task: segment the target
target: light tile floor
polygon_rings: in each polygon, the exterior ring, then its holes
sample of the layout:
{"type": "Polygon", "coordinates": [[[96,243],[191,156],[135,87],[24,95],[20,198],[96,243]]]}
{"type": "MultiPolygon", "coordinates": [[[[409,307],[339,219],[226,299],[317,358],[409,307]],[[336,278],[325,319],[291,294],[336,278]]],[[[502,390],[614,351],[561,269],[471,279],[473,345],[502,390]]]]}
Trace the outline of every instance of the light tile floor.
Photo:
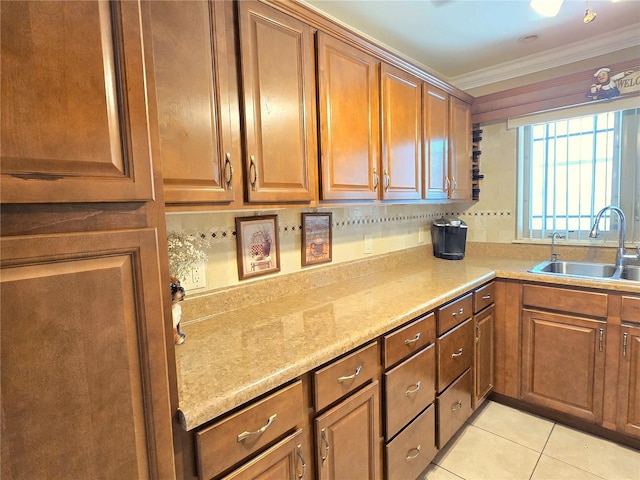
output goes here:
{"type": "Polygon", "coordinates": [[[462,429],[434,459],[432,463],[419,480],[603,480],[640,480],[640,451],[573,429],[543,418],[493,402],[488,401],[472,416],[462,429]]]}

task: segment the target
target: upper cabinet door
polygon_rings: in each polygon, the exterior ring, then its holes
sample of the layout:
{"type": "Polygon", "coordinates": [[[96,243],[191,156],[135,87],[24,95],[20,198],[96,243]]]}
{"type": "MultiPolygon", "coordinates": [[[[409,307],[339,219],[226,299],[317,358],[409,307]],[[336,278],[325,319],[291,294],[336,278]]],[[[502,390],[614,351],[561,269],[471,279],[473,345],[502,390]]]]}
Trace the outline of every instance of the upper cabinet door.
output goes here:
{"type": "Polygon", "coordinates": [[[425,192],[427,200],[440,200],[448,198],[449,183],[449,95],[443,91],[425,83],[423,87],[424,117],[423,125],[424,131],[425,183],[425,192]]]}
{"type": "Polygon", "coordinates": [[[317,153],[315,99],[315,84],[313,56],[312,34],[310,26],[258,2],[238,1],[240,30],[240,39],[245,135],[247,200],[251,202],[270,202],[289,201],[308,202],[316,198],[317,166],[317,153]]]}
{"type": "Polygon", "coordinates": [[[421,81],[417,78],[394,67],[382,63],[381,72],[381,100],[382,178],[381,193],[382,198],[391,200],[406,199],[418,200],[422,198],[422,120],[421,81]]]}
{"type": "Polygon", "coordinates": [[[229,69],[233,69],[233,52],[228,51],[224,17],[220,12],[224,6],[215,2],[198,0],[174,2],[158,1],[150,2],[158,117],[158,126],[164,187],[164,196],[166,204],[191,203],[232,202],[235,198],[235,191],[232,187],[234,170],[232,162],[231,137],[229,69]]]}
{"type": "Polygon", "coordinates": [[[470,105],[465,102],[454,97],[451,97],[449,105],[450,109],[450,175],[451,188],[450,199],[472,199],[471,137],[470,105]]]}
{"type": "Polygon", "coordinates": [[[149,200],[153,198],[140,11],[138,2],[11,1],[2,3],[0,12],[1,44],[1,151],[2,172],[0,182],[2,203],[29,203],[127,201],[149,200]]]}
{"type": "Polygon", "coordinates": [[[378,75],[379,61],[363,52],[319,31],[317,36],[318,46],[319,101],[321,148],[321,200],[377,200],[381,173],[378,169],[379,143],[379,79],[378,75]]]}

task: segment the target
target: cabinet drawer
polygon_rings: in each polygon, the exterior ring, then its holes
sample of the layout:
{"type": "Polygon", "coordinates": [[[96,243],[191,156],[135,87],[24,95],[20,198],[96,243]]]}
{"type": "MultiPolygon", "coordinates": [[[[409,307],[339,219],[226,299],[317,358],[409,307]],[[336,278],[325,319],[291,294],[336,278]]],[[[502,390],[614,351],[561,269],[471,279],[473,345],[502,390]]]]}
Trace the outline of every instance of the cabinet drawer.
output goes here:
{"type": "Polygon", "coordinates": [[[379,373],[379,352],[377,343],[371,343],[315,372],[314,373],[314,404],[317,412],[367,382],[379,373]]]}
{"type": "Polygon", "coordinates": [[[622,296],[622,305],[621,320],[631,322],[640,323],[640,298],[634,297],[622,296]]]}
{"type": "Polygon", "coordinates": [[[470,367],[473,359],[474,336],[473,321],[470,319],[438,339],[438,392],[442,391],[457,377],[470,367]]]}
{"type": "Polygon", "coordinates": [[[435,371],[436,367],[435,344],[432,344],[385,374],[386,424],[386,438],[390,439],[414,417],[435,399],[435,371]]]}
{"type": "Polygon", "coordinates": [[[473,298],[471,292],[463,297],[438,309],[438,322],[437,334],[441,335],[470,317],[472,313],[473,298]]]}
{"type": "Polygon", "coordinates": [[[473,309],[474,313],[477,313],[493,303],[495,298],[495,284],[496,283],[492,282],[475,290],[473,297],[473,309]]]}
{"type": "Polygon", "coordinates": [[[387,470],[387,479],[392,480],[402,480],[416,478],[428,465],[437,453],[435,442],[435,405],[431,406],[418,416],[408,427],[386,446],[387,470]]]}
{"type": "Polygon", "coordinates": [[[550,310],[566,312],[575,315],[583,315],[594,317],[607,318],[607,313],[608,295],[605,293],[601,293],[535,285],[524,285],[523,290],[523,305],[535,307],[550,310]]]}
{"type": "Polygon", "coordinates": [[[435,343],[436,338],[435,331],[435,313],[431,313],[416,320],[402,328],[384,336],[383,343],[384,367],[387,368],[402,360],[412,354],[418,351],[424,346],[435,343]]]}
{"type": "Polygon", "coordinates": [[[438,448],[441,449],[462,426],[471,414],[471,383],[472,378],[470,369],[463,375],[436,399],[438,434],[438,448]]]}
{"type": "Polygon", "coordinates": [[[245,458],[303,422],[303,394],[302,383],[299,381],[257,402],[221,421],[196,433],[196,443],[199,475],[202,480],[211,478],[245,458]]]}

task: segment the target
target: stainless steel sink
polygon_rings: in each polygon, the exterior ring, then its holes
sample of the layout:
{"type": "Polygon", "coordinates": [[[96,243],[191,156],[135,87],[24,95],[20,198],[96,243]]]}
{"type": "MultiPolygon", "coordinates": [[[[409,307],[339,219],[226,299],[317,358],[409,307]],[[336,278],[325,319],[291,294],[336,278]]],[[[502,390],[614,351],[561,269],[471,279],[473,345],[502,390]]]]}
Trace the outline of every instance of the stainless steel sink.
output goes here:
{"type": "Polygon", "coordinates": [[[621,275],[621,278],[627,280],[640,281],[640,266],[626,266],[623,271],[621,275]]]}
{"type": "Polygon", "coordinates": [[[588,263],[564,261],[545,261],[530,269],[529,272],[536,273],[594,278],[613,278],[616,273],[616,266],[613,264],[606,264],[588,263]]]}

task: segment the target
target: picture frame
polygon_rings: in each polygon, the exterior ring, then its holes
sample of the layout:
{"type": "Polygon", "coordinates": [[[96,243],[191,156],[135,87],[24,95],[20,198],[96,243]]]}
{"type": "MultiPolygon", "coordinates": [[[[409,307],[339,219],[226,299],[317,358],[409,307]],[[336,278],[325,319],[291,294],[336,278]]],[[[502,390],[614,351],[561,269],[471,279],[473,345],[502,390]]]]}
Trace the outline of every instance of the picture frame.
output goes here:
{"type": "Polygon", "coordinates": [[[280,271],[280,254],[278,220],[277,215],[263,215],[265,216],[235,217],[237,250],[237,261],[239,280],[247,279],[280,271]]]}
{"type": "Polygon", "coordinates": [[[302,261],[302,265],[305,266],[332,262],[332,212],[323,212],[321,213],[302,213],[302,240],[301,245],[302,261]]]}

